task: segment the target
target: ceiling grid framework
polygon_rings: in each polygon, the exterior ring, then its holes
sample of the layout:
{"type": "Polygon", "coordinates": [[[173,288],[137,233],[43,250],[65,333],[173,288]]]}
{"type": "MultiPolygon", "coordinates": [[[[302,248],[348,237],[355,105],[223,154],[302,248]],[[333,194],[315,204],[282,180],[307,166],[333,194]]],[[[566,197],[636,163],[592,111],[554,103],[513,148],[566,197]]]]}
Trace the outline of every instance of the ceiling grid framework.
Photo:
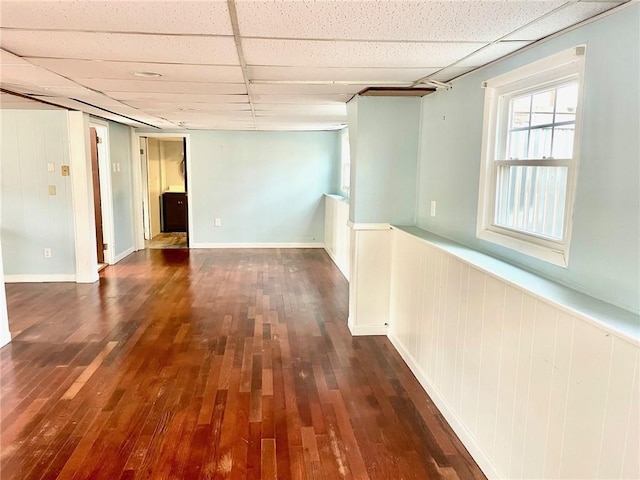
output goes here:
{"type": "MultiPolygon", "coordinates": [[[[368,87],[424,88],[434,82],[447,82],[546,37],[625,3],[621,0],[263,0],[105,0],[31,0],[1,0],[0,5],[0,86],[6,91],[136,126],[153,126],[160,129],[293,130],[332,130],[346,125],[346,101],[368,87]]],[[[0,99],[2,108],[27,108],[28,100],[3,93],[0,99]]]]}

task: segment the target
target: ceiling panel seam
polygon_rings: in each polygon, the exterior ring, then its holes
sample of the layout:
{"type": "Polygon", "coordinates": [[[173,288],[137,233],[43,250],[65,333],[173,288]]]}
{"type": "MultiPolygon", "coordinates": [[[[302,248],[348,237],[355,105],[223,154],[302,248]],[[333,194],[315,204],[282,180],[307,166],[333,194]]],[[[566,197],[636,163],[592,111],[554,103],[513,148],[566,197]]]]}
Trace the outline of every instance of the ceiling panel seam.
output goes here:
{"type": "Polygon", "coordinates": [[[246,87],[253,120],[254,129],[257,129],[256,117],[247,68],[247,65],[242,46],[236,7],[235,0],[227,0],[228,9],[234,35],[234,39],[240,64],[244,81],[246,87]]]}

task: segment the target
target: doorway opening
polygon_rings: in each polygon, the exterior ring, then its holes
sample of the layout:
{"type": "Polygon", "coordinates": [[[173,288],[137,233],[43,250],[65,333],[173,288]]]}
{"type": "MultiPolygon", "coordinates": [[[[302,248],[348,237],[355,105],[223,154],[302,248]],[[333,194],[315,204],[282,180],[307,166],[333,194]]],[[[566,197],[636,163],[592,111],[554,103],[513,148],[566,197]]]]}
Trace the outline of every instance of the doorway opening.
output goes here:
{"type": "Polygon", "coordinates": [[[145,248],[151,249],[188,248],[189,212],[188,203],[187,170],[187,157],[186,138],[182,136],[158,136],[148,135],[139,137],[140,156],[142,169],[143,225],[145,248]]]}
{"type": "Polygon", "coordinates": [[[96,250],[99,272],[107,266],[115,263],[113,243],[113,219],[111,207],[111,180],[110,171],[108,125],[93,119],[90,125],[91,168],[93,183],[93,203],[95,219],[96,250]]]}

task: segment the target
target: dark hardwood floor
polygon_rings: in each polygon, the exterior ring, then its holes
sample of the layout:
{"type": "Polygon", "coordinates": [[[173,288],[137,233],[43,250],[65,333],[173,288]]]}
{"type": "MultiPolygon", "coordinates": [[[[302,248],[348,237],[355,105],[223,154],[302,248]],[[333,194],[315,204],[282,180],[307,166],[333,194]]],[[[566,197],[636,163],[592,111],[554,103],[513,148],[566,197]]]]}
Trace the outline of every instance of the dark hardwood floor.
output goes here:
{"type": "Polygon", "coordinates": [[[323,250],[144,250],[101,272],[99,284],[10,284],[6,286],[13,342],[1,349],[1,479],[130,479],[134,478],[213,479],[478,479],[485,478],[385,337],[351,337],[346,326],[348,295],[347,283],[323,250]]]}

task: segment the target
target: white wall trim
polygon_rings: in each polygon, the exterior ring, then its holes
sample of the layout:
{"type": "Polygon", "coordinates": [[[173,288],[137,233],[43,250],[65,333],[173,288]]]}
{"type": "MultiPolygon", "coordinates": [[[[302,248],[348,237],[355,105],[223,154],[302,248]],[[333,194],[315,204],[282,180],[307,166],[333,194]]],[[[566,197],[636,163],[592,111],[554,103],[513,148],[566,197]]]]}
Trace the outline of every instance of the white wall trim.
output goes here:
{"type": "MultiPolygon", "coordinates": [[[[169,133],[137,132],[132,129],[132,150],[134,165],[134,204],[140,207],[134,209],[135,217],[134,216],[136,241],[136,250],[145,249],[144,238],[144,222],[142,214],[143,203],[142,202],[142,182],[149,181],[142,177],[141,156],[139,152],[140,137],[155,138],[160,138],[179,137],[185,139],[185,159],[187,175],[186,182],[187,201],[188,235],[189,248],[225,248],[223,247],[215,247],[205,243],[197,244],[193,244],[193,209],[192,202],[189,198],[192,189],[191,156],[190,134],[186,133],[169,133]]],[[[241,247],[227,247],[230,248],[243,248],[241,247]]],[[[249,248],[258,248],[256,247],[246,247],[249,248]]]]}
{"type": "Polygon", "coordinates": [[[89,115],[82,112],[71,111],[67,112],[68,118],[69,152],[71,172],[72,200],[73,209],[76,271],[75,281],[79,283],[92,283],[97,281],[99,277],[98,272],[95,231],[95,217],[93,209],[93,193],[90,156],[89,115]]]}
{"type": "Polygon", "coordinates": [[[0,348],[6,345],[11,342],[11,335],[9,331],[4,329],[0,331],[0,348]]]}
{"type": "Polygon", "coordinates": [[[105,262],[110,265],[115,263],[114,256],[115,240],[113,210],[111,170],[109,134],[109,123],[104,121],[90,118],[90,127],[96,128],[98,135],[103,141],[98,144],[99,159],[98,157],[99,168],[101,205],[103,230],[103,241],[109,246],[104,252],[105,262]]]}
{"type": "Polygon", "coordinates": [[[6,300],[5,281],[2,252],[2,248],[0,243],[0,348],[11,341],[11,335],[8,316],[7,304],[6,300]]]}
{"type": "Polygon", "coordinates": [[[5,283],[45,283],[68,282],[76,282],[76,275],[72,274],[17,274],[13,275],[5,275],[5,283]]]}
{"type": "Polygon", "coordinates": [[[349,220],[346,225],[353,230],[389,230],[392,226],[388,223],[359,223],[349,220]]]}
{"type": "Polygon", "coordinates": [[[129,255],[135,252],[137,250],[133,246],[117,255],[114,260],[114,263],[117,263],[129,255]]]}
{"type": "Polygon", "coordinates": [[[383,335],[387,335],[388,326],[385,325],[381,326],[360,326],[354,325],[348,322],[348,327],[350,331],[352,336],[369,336],[374,335],[378,336],[383,335]]]}
{"type": "Polygon", "coordinates": [[[403,346],[401,342],[391,335],[387,335],[390,341],[408,366],[426,392],[445,418],[485,475],[490,479],[502,479],[507,477],[501,474],[485,453],[475,437],[466,427],[464,423],[453,411],[449,405],[439,393],[431,384],[417,362],[415,360],[403,346]]]}
{"type": "Polygon", "coordinates": [[[324,243],[192,243],[190,248],[205,249],[225,249],[240,248],[244,249],[267,248],[323,248],[325,247],[324,243]]]}

